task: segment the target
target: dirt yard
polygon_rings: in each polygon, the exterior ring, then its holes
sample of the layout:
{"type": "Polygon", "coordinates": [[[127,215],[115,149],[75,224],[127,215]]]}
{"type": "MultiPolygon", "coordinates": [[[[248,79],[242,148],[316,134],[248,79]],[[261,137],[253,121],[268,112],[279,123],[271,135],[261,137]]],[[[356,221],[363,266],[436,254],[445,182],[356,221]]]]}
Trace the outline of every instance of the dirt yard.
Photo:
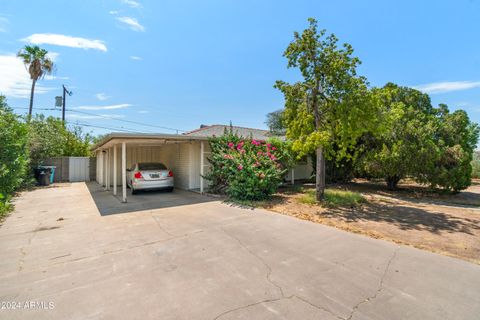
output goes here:
{"type": "Polygon", "coordinates": [[[299,199],[309,187],[313,189],[314,185],[305,185],[301,188],[286,188],[280,191],[271,201],[260,203],[258,206],[280,213],[324,224],[348,231],[367,235],[371,237],[384,239],[459,258],[480,264],[480,182],[476,182],[468,189],[456,194],[437,194],[413,183],[400,184],[400,191],[388,191],[383,184],[359,180],[349,184],[330,187],[360,192],[368,202],[355,207],[329,208],[301,203],[299,199]]]}

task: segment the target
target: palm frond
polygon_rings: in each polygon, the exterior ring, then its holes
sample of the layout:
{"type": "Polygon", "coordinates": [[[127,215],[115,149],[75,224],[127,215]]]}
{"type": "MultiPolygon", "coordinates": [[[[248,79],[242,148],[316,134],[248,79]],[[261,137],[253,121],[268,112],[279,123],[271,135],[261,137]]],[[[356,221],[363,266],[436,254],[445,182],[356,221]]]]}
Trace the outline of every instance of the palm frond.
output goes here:
{"type": "Polygon", "coordinates": [[[52,60],[47,56],[48,52],[47,50],[43,49],[36,45],[32,46],[27,45],[17,53],[17,56],[22,59],[24,64],[28,71],[32,80],[37,80],[47,74],[51,74],[54,69],[54,64],[52,60]]]}

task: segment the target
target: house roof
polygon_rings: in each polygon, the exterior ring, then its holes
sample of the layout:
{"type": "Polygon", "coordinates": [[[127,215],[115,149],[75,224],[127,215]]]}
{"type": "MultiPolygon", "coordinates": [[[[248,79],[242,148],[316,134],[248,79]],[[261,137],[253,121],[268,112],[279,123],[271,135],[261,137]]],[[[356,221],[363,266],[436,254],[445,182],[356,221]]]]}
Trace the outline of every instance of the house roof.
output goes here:
{"type": "MultiPolygon", "coordinates": [[[[258,140],[268,140],[266,139],[276,136],[267,130],[243,127],[224,125],[209,125],[207,126],[203,125],[199,128],[182,134],[144,133],[135,133],[113,132],[107,135],[100,141],[91,147],[91,150],[96,150],[102,147],[107,147],[111,145],[110,141],[114,140],[135,141],[141,140],[146,141],[164,140],[165,141],[178,141],[176,142],[184,141],[186,142],[196,140],[208,140],[208,138],[215,136],[220,136],[224,134],[226,130],[232,128],[234,133],[244,138],[251,137],[258,140]]],[[[280,137],[279,138],[284,139],[284,137],[280,137]]]]}
{"type": "Polygon", "coordinates": [[[237,126],[221,125],[216,124],[214,125],[203,125],[199,128],[182,134],[188,136],[203,137],[207,137],[220,136],[232,128],[233,132],[240,136],[245,138],[250,137],[254,139],[261,140],[266,140],[273,136],[270,131],[261,129],[242,127],[237,126]]]}
{"type": "Polygon", "coordinates": [[[185,142],[197,140],[201,141],[202,140],[206,141],[209,137],[197,136],[189,136],[178,134],[151,133],[132,133],[116,132],[112,132],[105,136],[102,140],[95,144],[89,149],[94,150],[102,147],[106,145],[108,146],[110,141],[115,140],[122,140],[127,142],[131,141],[131,142],[140,140],[147,141],[154,141],[158,140],[169,141],[185,141],[185,142]]]}

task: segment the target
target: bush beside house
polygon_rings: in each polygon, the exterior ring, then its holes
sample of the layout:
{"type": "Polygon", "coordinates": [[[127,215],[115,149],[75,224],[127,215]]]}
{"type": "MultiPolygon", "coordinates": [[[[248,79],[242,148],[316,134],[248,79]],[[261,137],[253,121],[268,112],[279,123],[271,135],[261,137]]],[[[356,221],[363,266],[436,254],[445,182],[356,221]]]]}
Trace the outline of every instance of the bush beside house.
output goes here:
{"type": "Polygon", "coordinates": [[[211,155],[209,159],[211,166],[211,171],[204,177],[211,182],[210,187],[213,192],[226,194],[233,199],[244,200],[259,200],[267,198],[275,192],[281,183],[286,172],[293,164],[293,158],[289,150],[288,144],[278,139],[273,139],[266,142],[257,140],[250,138],[243,138],[229,131],[222,136],[210,139],[211,155]]]}

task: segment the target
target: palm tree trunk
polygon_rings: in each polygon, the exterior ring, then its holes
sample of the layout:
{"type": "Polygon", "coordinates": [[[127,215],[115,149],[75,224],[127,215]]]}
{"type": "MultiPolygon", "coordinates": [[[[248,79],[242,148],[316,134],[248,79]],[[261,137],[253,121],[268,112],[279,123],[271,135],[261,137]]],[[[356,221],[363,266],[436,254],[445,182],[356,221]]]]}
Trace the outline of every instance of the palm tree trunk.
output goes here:
{"type": "Polygon", "coordinates": [[[325,159],[323,151],[323,147],[319,147],[316,151],[316,200],[318,201],[322,201],[324,197],[325,185],[325,159]]]}
{"type": "Polygon", "coordinates": [[[33,81],[32,79],[31,93],[30,97],[29,114],[29,119],[31,118],[33,109],[33,105],[34,93],[36,81],[35,78],[33,81]]]}

